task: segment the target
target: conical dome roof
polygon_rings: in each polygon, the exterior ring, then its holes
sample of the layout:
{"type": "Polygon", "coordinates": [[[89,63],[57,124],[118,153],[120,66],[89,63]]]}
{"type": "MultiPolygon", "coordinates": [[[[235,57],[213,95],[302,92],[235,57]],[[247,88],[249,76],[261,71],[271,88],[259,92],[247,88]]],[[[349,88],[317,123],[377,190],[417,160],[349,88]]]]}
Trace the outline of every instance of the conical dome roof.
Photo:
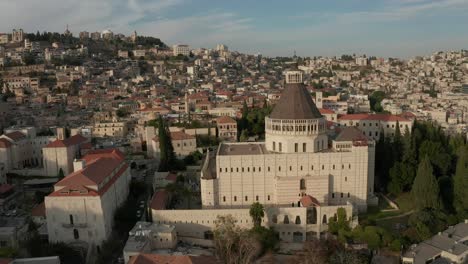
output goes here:
{"type": "Polygon", "coordinates": [[[283,92],[280,99],[274,108],[269,118],[276,119],[314,119],[323,118],[313,101],[310,94],[307,90],[302,83],[287,83],[283,92]]]}

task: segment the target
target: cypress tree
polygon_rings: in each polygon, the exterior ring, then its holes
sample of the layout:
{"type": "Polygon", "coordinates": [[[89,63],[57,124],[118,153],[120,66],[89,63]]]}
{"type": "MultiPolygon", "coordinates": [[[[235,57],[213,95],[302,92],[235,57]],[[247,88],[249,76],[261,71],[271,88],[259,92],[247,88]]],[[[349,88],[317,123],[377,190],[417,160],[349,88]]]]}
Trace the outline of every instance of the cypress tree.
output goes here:
{"type": "Polygon", "coordinates": [[[397,121],[396,124],[395,134],[394,135],[392,144],[393,148],[393,160],[396,161],[401,161],[403,146],[402,138],[401,134],[399,121],[397,121]]]}
{"type": "Polygon", "coordinates": [[[159,141],[160,157],[159,171],[167,171],[168,169],[168,158],[167,139],[165,125],[164,121],[161,115],[160,115],[158,119],[158,137],[159,141]]]}
{"type": "Polygon", "coordinates": [[[57,176],[59,179],[60,180],[64,178],[65,177],[64,172],[62,168],[60,168],[58,174],[58,176],[57,176]]]}
{"type": "Polygon", "coordinates": [[[454,207],[460,217],[468,217],[468,147],[465,146],[464,148],[460,150],[460,153],[457,161],[456,170],[453,180],[454,188],[454,207]]]}
{"type": "Polygon", "coordinates": [[[433,173],[433,168],[429,159],[426,155],[419,164],[415,180],[414,181],[412,190],[412,194],[417,208],[421,210],[426,209],[441,209],[440,192],[438,182],[436,178],[433,173]]]}
{"type": "Polygon", "coordinates": [[[411,134],[407,126],[405,132],[403,139],[403,146],[402,163],[403,161],[402,176],[404,189],[409,189],[413,182],[415,177],[417,166],[417,156],[416,143],[411,134]]]}
{"type": "Polygon", "coordinates": [[[159,171],[168,171],[172,169],[177,165],[176,158],[172,144],[170,133],[167,125],[161,116],[159,116],[158,121],[159,126],[158,127],[158,134],[160,153],[160,160],[159,171]]]}

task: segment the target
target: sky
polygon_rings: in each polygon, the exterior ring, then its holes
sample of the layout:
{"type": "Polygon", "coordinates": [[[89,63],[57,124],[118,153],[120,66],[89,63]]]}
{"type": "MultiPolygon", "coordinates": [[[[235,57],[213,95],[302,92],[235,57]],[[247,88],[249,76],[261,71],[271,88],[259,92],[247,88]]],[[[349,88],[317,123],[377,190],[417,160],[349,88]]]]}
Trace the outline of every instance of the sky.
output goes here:
{"type": "Polygon", "coordinates": [[[405,58],[422,55],[428,55],[435,51],[468,49],[468,0],[270,0],[0,0],[0,32],[10,32],[14,28],[23,28],[26,32],[47,31],[63,32],[68,24],[71,31],[76,35],[81,31],[101,31],[107,29],[128,35],[135,30],[141,35],[158,37],[168,45],[180,43],[188,44],[192,47],[214,48],[216,44],[225,44],[232,50],[254,54],[259,53],[268,56],[292,56],[295,50],[298,56],[338,56],[342,54],[365,54],[369,56],[405,58]]]}

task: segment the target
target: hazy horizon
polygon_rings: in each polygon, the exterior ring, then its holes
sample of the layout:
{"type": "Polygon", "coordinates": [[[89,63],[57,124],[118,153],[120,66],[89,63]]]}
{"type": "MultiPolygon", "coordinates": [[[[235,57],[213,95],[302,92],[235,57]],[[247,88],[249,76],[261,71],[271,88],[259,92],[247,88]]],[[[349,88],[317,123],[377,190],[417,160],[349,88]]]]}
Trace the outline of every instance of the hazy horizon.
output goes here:
{"type": "Polygon", "coordinates": [[[67,24],[76,37],[80,31],[100,31],[110,28],[113,32],[128,35],[135,30],[141,35],[159,37],[165,44],[185,43],[194,48],[202,47],[210,48],[220,43],[228,45],[230,49],[252,54],[259,53],[270,57],[281,56],[292,56],[295,50],[298,56],[339,56],[343,54],[365,54],[369,56],[409,58],[416,56],[425,56],[437,51],[459,50],[468,48],[468,36],[464,27],[468,22],[468,1],[460,0],[395,0],[383,1],[353,0],[344,2],[339,0],[327,1],[284,1],[256,2],[238,1],[234,3],[221,1],[197,0],[103,0],[96,2],[92,0],[72,1],[47,0],[43,1],[27,0],[7,2],[3,0],[0,4],[0,32],[9,32],[14,28],[22,28],[27,32],[46,31],[63,32],[67,24]]]}

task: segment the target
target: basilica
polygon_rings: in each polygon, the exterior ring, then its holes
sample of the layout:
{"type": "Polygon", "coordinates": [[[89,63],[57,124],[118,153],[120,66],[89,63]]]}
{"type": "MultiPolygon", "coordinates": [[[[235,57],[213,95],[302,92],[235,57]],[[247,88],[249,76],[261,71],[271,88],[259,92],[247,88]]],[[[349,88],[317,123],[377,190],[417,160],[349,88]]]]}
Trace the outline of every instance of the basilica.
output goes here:
{"type": "Polygon", "coordinates": [[[302,71],[290,70],[285,73],[286,80],[285,87],[280,99],[265,122],[265,142],[221,143],[217,149],[208,153],[201,170],[201,187],[202,209],[194,210],[160,210],[163,208],[152,208],[153,221],[175,225],[180,236],[184,236],[204,238],[211,230],[218,215],[232,214],[238,220],[238,224],[247,228],[252,226],[248,210],[252,203],[259,202],[265,206],[265,218],[262,224],[266,226],[273,226],[279,231],[281,240],[299,242],[311,237],[318,237],[326,232],[328,219],[336,214],[337,208],[344,208],[349,218],[354,220],[359,212],[365,212],[368,205],[377,203],[373,188],[374,178],[375,142],[355,127],[342,127],[330,129],[329,125],[314,103],[302,80],[302,71]]]}

